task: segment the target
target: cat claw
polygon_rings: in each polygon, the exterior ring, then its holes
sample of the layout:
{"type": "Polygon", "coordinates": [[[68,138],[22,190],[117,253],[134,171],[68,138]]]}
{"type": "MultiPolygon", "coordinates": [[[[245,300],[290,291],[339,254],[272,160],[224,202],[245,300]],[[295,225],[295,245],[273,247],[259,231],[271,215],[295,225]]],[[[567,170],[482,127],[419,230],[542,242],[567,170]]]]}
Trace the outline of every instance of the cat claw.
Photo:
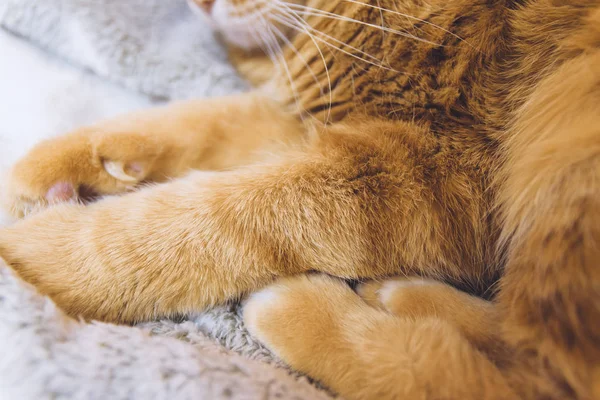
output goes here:
{"type": "Polygon", "coordinates": [[[126,170],[136,173],[142,174],[142,169],[136,162],[126,167],[124,163],[120,161],[112,161],[106,160],[103,162],[103,166],[107,173],[116,179],[122,182],[129,183],[136,183],[140,181],[138,177],[132,175],[126,172],[126,170]]]}

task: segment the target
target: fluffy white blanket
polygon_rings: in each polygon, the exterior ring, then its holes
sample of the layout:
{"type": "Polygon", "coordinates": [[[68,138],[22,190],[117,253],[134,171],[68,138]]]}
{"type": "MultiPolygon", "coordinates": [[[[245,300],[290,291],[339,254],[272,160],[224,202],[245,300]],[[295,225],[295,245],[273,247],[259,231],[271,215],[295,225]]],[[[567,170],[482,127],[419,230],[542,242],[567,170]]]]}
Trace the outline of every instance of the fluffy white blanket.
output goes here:
{"type": "MultiPolygon", "coordinates": [[[[225,94],[243,90],[246,86],[235,74],[207,27],[191,13],[183,0],[0,0],[0,168],[5,169],[39,140],[120,113],[174,99],[225,94]]],[[[277,368],[277,360],[248,334],[234,305],[223,307],[194,316],[185,321],[156,321],[135,328],[98,323],[86,324],[68,318],[49,300],[21,281],[0,261],[0,399],[220,399],[324,399],[329,397],[301,378],[291,376],[283,369],[277,368]]],[[[11,222],[4,215],[2,224],[11,222]]]]}

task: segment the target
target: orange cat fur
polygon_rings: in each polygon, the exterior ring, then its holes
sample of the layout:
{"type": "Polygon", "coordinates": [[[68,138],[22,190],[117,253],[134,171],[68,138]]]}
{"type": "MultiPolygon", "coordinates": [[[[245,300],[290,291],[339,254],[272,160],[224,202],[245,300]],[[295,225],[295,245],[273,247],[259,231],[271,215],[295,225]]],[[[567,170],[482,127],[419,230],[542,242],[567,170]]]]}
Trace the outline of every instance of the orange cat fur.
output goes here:
{"type": "Polygon", "coordinates": [[[278,282],[250,296],[244,311],[249,328],[294,368],[312,376],[349,399],[595,399],[600,397],[600,8],[599,0],[554,1],[402,0],[313,0],[301,1],[200,0],[227,41],[246,48],[232,48],[232,59],[258,88],[251,94],[183,103],[130,115],[42,143],[13,168],[7,206],[19,217],[73,197],[83,189],[102,194],[133,192],[87,205],[61,204],[37,213],[0,232],[0,254],[23,277],[73,315],[118,322],[129,322],[196,311],[278,282]],[[320,275],[289,277],[311,271],[352,279],[376,279],[358,288],[359,296],[340,280],[320,275]],[[261,44],[280,66],[275,69],[255,52],[261,44]],[[498,292],[490,302],[469,295],[498,292]],[[421,276],[384,281],[389,276],[421,276]],[[163,183],[142,188],[144,180],[163,183]]]}

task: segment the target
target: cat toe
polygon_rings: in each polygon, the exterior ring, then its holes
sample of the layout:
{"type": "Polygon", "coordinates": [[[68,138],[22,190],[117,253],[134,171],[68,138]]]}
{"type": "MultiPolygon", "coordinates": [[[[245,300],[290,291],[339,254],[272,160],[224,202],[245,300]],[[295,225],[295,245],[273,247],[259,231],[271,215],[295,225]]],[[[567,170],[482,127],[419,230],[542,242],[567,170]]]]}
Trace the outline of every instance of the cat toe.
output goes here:
{"type": "Polygon", "coordinates": [[[71,200],[77,198],[78,194],[75,188],[71,183],[67,182],[56,182],[47,192],[45,196],[46,200],[50,203],[57,203],[71,200]]]}
{"type": "MultiPolygon", "coordinates": [[[[444,285],[440,283],[432,280],[413,277],[409,278],[401,277],[388,279],[383,281],[368,281],[357,286],[356,291],[359,296],[368,304],[373,307],[390,311],[394,313],[398,312],[398,304],[411,304],[421,298],[424,290],[427,292],[444,285]]],[[[407,307],[407,312],[410,312],[410,307],[407,307]]]]}

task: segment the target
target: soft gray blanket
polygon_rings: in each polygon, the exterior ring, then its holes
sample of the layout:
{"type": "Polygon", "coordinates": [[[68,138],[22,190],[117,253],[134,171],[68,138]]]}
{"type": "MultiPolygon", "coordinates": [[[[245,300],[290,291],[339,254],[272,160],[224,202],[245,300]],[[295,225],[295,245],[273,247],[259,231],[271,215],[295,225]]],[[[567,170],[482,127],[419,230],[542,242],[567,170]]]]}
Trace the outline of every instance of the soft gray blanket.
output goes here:
{"type": "Polygon", "coordinates": [[[186,0],[1,0],[0,5],[0,25],[4,28],[26,38],[78,66],[89,69],[102,77],[140,92],[162,99],[169,99],[228,94],[243,89],[244,85],[227,62],[226,57],[207,26],[187,8],[186,0]]]}
{"type": "Polygon", "coordinates": [[[157,400],[229,399],[275,399],[326,400],[327,396],[302,379],[295,379],[283,370],[227,352],[224,348],[202,334],[193,322],[178,324],[162,324],[162,333],[167,336],[152,336],[143,329],[99,323],[85,324],[68,318],[48,299],[37,294],[34,288],[21,282],[5,264],[0,263],[0,399],[5,400],[77,399],[86,400],[152,399],[157,400]]]}
{"type": "MultiPolygon", "coordinates": [[[[0,66],[0,109],[5,113],[0,120],[0,165],[11,162],[39,139],[113,114],[173,99],[226,94],[244,90],[245,84],[235,74],[208,28],[191,13],[183,0],[0,0],[0,54],[6,57],[0,66]],[[52,59],[20,47],[36,45],[56,57],[52,59]],[[26,42],[8,36],[6,32],[23,38],[26,42]],[[128,94],[118,86],[130,89],[128,94]]],[[[0,261],[0,399],[170,399],[324,399],[328,397],[301,378],[289,376],[285,369],[276,368],[277,360],[247,333],[235,305],[223,307],[194,316],[185,321],[157,321],[137,327],[122,327],[99,323],[87,324],[68,319],[50,301],[22,282],[0,261]]]]}

